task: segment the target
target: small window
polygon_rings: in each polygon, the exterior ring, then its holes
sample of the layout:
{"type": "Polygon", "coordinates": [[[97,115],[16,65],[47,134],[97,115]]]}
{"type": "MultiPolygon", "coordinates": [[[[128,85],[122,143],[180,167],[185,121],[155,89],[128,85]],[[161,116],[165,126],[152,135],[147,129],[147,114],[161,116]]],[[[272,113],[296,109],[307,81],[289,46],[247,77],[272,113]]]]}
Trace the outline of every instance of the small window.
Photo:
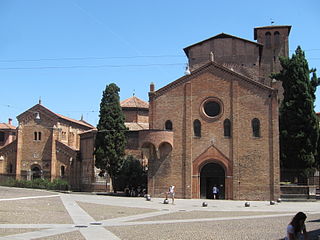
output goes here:
{"type": "Polygon", "coordinates": [[[260,137],[260,123],[259,119],[255,118],[252,120],[252,129],[253,137],[260,137]]]}
{"type": "Polygon", "coordinates": [[[165,130],[170,130],[171,132],[173,128],[172,123],[170,120],[167,120],[165,123],[165,130]]]}
{"type": "Polygon", "coordinates": [[[0,142],[3,142],[5,140],[5,136],[4,132],[0,132],[0,142]]]}
{"type": "Polygon", "coordinates": [[[11,163],[9,166],[9,173],[13,173],[13,165],[11,163]]]}
{"type": "Polygon", "coordinates": [[[225,119],[223,124],[224,130],[224,136],[227,137],[231,137],[231,121],[229,119],[225,119]]]}
{"type": "Polygon", "coordinates": [[[271,33],[269,32],[268,31],[265,35],[265,47],[267,48],[271,48],[271,33]]]}
{"type": "Polygon", "coordinates": [[[36,141],[40,141],[41,139],[41,132],[34,132],[34,140],[36,141]]]}
{"type": "Polygon", "coordinates": [[[195,120],[194,120],[193,124],[194,132],[194,136],[199,137],[201,137],[201,122],[197,119],[195,120]]]}

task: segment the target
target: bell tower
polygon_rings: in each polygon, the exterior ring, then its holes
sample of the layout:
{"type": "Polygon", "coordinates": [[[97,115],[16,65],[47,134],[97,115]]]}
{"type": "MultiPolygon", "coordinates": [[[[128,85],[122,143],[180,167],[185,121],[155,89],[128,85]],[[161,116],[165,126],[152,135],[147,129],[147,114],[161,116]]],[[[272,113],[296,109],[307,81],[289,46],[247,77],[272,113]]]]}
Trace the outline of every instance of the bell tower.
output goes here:
{"type": "Polygon", "coordinates": [[[254,28],[254,38],[258,43],[263,44],[262,54],[260,62],[260,73],[259,71],[261,81],[270,86],[271,84],[270,74],[273,73],[279,72],[281,69],[279,58],[280,56],[284,57],[288,57],[289,52],[288,39],[289,34],[292,26],[283,25],[281,26],[272,26],[258,27],[254,28]]]}

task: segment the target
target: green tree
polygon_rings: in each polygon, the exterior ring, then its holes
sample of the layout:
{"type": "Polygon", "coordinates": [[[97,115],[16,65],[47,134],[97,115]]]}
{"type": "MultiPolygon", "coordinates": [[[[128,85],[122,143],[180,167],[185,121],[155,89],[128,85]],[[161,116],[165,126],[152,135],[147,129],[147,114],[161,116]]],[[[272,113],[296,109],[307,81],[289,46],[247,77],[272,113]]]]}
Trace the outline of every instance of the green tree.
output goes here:
{"type": "MultiPolygon", "coordinates": [[[[311,85],[312,85],[314,95],[313,93],[313,97],[315,101],[316,98],[316,94],[315,96],[316,88],[319,84],[320,86],[320,78],[317,78],[316,71],[315,69],[310,70],[312,71],[311,85]]],[[[316,166],[319,170],[320,166],[320,126],[319,128],[319,136],[317,145],[316,162],[316,166]]],[[[318,126],[319,124],[319,119],[317,116],[318,126]]]]}
{"type": "Polygon", "coordinates": [[[280,107],[280,117],[279,121],[280,135],[280,153],[281,167],[284,169],[290,169],[295,171],[301,176],[308,176],[314,171],[315,163],[315,158],[317,154],[317,147],[319,135],[319,126],[318,119],[314,110],[315,94],[316,88],[319,84],[315,74],[315,70],[309,70],[307,61],[303,52],[299,46],[291,58],[280,58],[282,69],[280,73],[272,75],[275,79],[282,81],[282,85],[284,90],[283,100],[280,107]],[[310,81],[310,73],[314,73],[310,81]]]}
{"type": "Polygon", "coordinates": [[[133,155],[128,155],[123,162],[121,169],[119,173],[119,176],[117,180],[117,185],[120,189],[124,189],[126,187],[132,187],[136,189],[139,186],[145,188],[146,188],[147,184],[147,172],[144,170],[142,165],[139,160],[132,156],[133,155]]]}
{"type": "Polygon", "coordinates": [[[100,117],[99,122],[97,126],[98,131],[96,136],[95,145],[95,151],[94,153],[96,158],[95,165],[102,170],[106,170],[110,177],[112,181],[112,186],[114,191],[116,191],[115,181],[122,163],[125,152],[126,141],[125,132],[127,129],[124,123],[124,116],[120,105],[119,98],[119,93],[120,89],[116,84],[112,83],[107,85],[103,94],[100,105],[100,117]]]}

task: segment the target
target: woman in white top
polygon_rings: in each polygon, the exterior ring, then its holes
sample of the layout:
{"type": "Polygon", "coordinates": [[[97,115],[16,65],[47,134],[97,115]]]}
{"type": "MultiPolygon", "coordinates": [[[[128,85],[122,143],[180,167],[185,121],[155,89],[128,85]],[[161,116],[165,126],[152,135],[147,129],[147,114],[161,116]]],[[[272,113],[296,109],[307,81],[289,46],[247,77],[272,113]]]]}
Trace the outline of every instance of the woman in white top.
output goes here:
{"type": "Polygon", "coordinates": [[[293,218],[287,227],[287,235],[285,239],[286,240],[301,240],[299,239],[307,240],[308,238],[305,223],[305,221],[307,217],[303,212],[298,212],[293,218]],[[303,232],[303,238],[301,238],[302,236],[301,232],[302,234],[303,232]]]}

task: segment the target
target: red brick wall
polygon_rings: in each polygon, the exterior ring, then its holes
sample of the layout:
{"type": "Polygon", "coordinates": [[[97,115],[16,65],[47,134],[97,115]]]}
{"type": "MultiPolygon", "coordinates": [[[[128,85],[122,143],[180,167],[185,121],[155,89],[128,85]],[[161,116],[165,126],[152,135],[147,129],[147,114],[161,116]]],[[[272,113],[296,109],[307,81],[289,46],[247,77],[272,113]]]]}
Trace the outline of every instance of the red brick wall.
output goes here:
{"type": "MultiPolygon", "coordinates": [[[[162,179],[162,184],[158,192],[165,191],[170,183],[175,185],[177,196],[186,198],[197,197],[191,190],[193,187],[191,181],[192,177],[192,162],[213,144],[230,162],[233,169],[229,184],[233,189],[229,191],[231,199],[240,199],[265,200],[270,198],[270,188],[273,192],[277,192],[278,186],[278,151],[275,132],[278,129],[270,124],[277,125],[277,116],[274,110],[276,104],[272,107],[270,103],[273,98],[269,96],[272,90],[255,85],[219,69],[212,68],[208,71],[204,71],[197,76],[193,77],[189,83],[180,85],[155,98],[151,103],[152,109],[153,129],[163,129],[166,120],[171,120],[173,124],[173,148],[170,163],[170,169],[163,173],[161,169],[157,172],[157,177],[162,179]],[[201,103],[208,97],[217,97],[223,104],[223,113],[217,120],[209,122],[200,115],[201,103]],[[261,125],[261,138],[252,137],[251,120],[258,117],[261,125]],[[223,122],[227,117],[232,123],[232,138],[223,137],[223,122]],[[199,119],[202,126],[202,138],[193,137],[193,124],[194,119],[199,119]],[[273,116],[270,120],[271,112],[273,116]]],[[[217,156],[212,156],[212,160],[220,160],[213,158],[217,156]]]]}

